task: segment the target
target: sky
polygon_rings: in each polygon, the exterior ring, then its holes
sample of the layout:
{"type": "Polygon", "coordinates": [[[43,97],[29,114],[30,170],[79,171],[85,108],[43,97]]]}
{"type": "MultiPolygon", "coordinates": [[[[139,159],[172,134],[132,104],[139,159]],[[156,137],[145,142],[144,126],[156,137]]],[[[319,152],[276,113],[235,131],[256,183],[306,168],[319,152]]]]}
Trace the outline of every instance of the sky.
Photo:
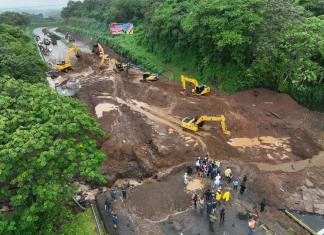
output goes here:
{"type": "Polygon", "coordinates": [[[33,8],[37,9],[38,8],[57,8],[65,6],[69,0],[0,0],[0,9],[5,9],[24,8],[33,8]]]}

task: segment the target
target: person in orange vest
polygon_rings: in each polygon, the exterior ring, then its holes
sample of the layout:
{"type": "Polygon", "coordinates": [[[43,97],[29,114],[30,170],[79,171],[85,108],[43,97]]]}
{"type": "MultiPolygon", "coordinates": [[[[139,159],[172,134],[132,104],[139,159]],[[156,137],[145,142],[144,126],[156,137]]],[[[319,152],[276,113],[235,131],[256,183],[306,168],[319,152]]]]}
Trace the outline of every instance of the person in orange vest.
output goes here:
{"type": "Polygon", "coordinates": [[[252,218],[248,221],[249,231],[249,235],[252,235],[254,232],[256,228],[256,220],[255,222],[254,218],[252,218]]]}

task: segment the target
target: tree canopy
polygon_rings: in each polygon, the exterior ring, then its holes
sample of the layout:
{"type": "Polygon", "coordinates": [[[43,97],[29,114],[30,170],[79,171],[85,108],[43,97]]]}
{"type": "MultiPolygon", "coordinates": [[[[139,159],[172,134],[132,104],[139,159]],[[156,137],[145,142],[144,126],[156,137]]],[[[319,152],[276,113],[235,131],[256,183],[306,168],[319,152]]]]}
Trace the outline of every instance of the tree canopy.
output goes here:
{"type": "Polygon", "coordinates": [[[9,12],[5,12],[0,14],[0,23],[17,26],[26,26],[30,23],[31,19],[31,15],[26,13],[9,12]]]}
{"type": "Polygon", "coordinates": [[[42,61],[37,51],[37,47],[33,43],[28,35],[20,28],[4,24],[0,24],[0,76],[8,75],[13,77],[17,79],[21,79],[25,81],[32,82],[39,82],[44,80],[44,74],[47,69],[47,65],[42,61]]]}
{"type": "MultiPolygon", "coordinates": [[[[100,173],[98,168],[106,157],[99,149],[96,140],[105,136],[98,123],[89,113],[84,105],[76,99],[58,96],[55,91],[45,85],[45,72],[48,66],[42,60],[32,39],[23,29],[24,24],[17,23],[20,27],[0,23],[0,209],[9,211],[0,211],[0,234],[12,235],[29,234],[58,234],[62,225],[70,222],[71,210],[70,203],[75,190],[72,181],[79,180],[100,183],[104,182],[104,178],[100,173]]],[[[11,16],[19,20],[21,14],[0,14],[1,23],[5,19],[13,23],[11,16]]]]}
{"type": "MultiPolygon", "coordinates": [[[[263,87],[288,93],[299,102],[311,108],[324,110],[324,31],[323,0],[301,0],[297,1],[277,0],[217,0],[213,1],[205,0],[161,0],[157,1],[145,0],[102,0],[90,7],[93,0],[85,0],[81,2],[71,3],[62,11],[62,16],[66,19],[74,17],[72,24],[77,25],[77,17],[82,22],[87,18],[108,23],[115,21],[124,22],[131,21],[135,22],[136,39],[139,45],[144,45],[152,52],[159,55],[166,62],[179,65],[186,70],[194,72],[200,80],[217,85],[220,90],[232,92],[252,87],[263,87]]],[[[95,30],[97,24],[92,25],[91,29],[95,30]]]]}
{"type": "Polygon", "coordinates": [[[71,98],[58,96],[54,91],[50,91],[47,86],[40,84],[30,84],[23,81],[2,77],[0,81],[0,181],[1,188],[0,195],[0,202],[15,210],[10,216],[2,216],[0,221],[0,234],[54,234],[57,227],[64,222],[68,213],[66,205],[71,198],[74,189],[71,180],[76,177],[90,181],[104,181],[97,168],[106,157],[98,150],[95,138],[104,137],[104,133],[94,119],[88,113],[85,106],[78,101],[71,98]]]}

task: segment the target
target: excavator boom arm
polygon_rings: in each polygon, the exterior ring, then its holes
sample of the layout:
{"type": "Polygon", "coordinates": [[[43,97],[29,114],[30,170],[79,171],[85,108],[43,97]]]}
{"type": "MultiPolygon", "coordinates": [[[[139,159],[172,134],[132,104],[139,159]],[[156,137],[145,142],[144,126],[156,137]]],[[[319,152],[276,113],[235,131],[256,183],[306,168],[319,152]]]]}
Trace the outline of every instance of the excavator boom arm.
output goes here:
{"type": "Polygon", "coordinates": [[[195,88],[196,87],[199,85],[197,81],[197,80],[189,78],[183,75],[181,75],[182,88],[185,89],[186,89],[186,82],[189,82],[193,84],[195,88]]]}
{"type": "Polygon", "coordinates": [[[101,44],[98,43],[97,45],[98,45],[99,56],[104,56],[105,53],[103,47],[102,48],[101,44]]]}
{"type": "Polygon", "coordinates": [[[65,64],[70,64],[70,59],[73,52],[77,55],[78,55],[78,49],[75,47],[71,47],[73,48],[69,48],[65,56],[65,64]]]}
{"type": "Polygon", "coordinates": [[[204,115],[202,116],[198,119],[197,120],[195,123],[197,125],[198,125],[203,122],[206,121],[218,121],[220,122],[223,133],[228,135],[231,133],[227,130],[225,122],[226,120],[224,115],[214,116],[208,116],[204,115]]]}

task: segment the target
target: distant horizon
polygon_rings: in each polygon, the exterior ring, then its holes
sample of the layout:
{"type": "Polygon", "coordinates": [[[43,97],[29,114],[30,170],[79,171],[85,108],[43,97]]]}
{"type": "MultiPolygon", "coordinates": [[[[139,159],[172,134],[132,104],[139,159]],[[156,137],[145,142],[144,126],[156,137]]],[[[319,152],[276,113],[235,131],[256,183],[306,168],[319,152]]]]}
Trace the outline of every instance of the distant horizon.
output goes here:
{"type": "Polygon", "coordinates": [[[27,1],[23,0],[1,0],[0,5],[0,10],[3,11],[9,10],[8,11],[20,9],[21,10],[26,9],[30,10],[35,9],[35,10],[40,9],[58,9],[62,8],[67,5],[67,4],[69,0],[31,0],[27,1]]]}

